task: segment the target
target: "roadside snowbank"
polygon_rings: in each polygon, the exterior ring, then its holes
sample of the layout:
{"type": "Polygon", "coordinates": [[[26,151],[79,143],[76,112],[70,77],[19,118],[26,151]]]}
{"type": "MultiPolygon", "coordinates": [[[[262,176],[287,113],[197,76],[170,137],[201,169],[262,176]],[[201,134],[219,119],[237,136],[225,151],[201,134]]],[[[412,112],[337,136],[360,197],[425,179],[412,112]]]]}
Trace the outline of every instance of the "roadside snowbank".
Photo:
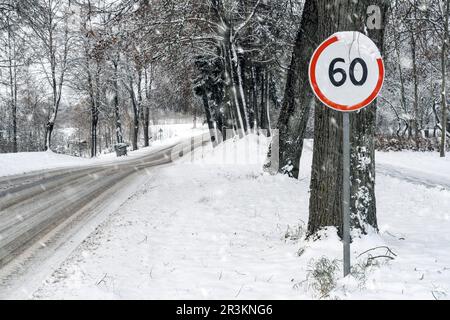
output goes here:
{"type": "Polygon", "coordinates": [[[197,129],[192,129],[192,124],[181,124],[177,125],[160,126],[165,130],[161,140],[157,140],[151,143],[150,147],[144,148],[134,151],[130,151],[128,157],[117,158],[114,152],[100,155],[93,159],[77,157],[62,154],[58,154],[51,151],[43,152],[24,152],[18,153],[0,154],[0,177],[26,173],[42,170],[51,169],[57,169],[82,166],[106,163],[116,161],[124,161],[144,155],[148,153],[177,142],[184,138],[200,134],[205,131],[205,127],[197,129]],[[170,133],[165,132],[170,129],[170,133]]]}
{"type": "MultiPolygon", "coordinates": [[[[354,275],[343,280],[341,268],[342,246],[333,229],[323,231],[320,241],[305,241],[304,236],[308,215],[309,167],[311,163],[311,152],[306,149],[301,165],[304,169],[299,181],[282,176],[271,176],[262,172],[260,164],[236,160],[233,165],[216,163],[230,155],[224,148],[232,150],[258,150],[257,143],[268,143],[252,136],[245,139],[219,146],[214,152],[206,148],[175,165],[156,170],[142,189],[90,235],[31,297],[38,299],[129,299],[298,299],[307,298],[444,299],[450,296],[450,254],[448,248],[450,241],[450,192],[440,188],[431,188],[383,175],[377,177],[378,216],[380,231],[361,238],[355,237],[351,247],[354,275]]],[[[264,161],[265,150],[248,152],[259,156],[259,162],[264,161]]]]}

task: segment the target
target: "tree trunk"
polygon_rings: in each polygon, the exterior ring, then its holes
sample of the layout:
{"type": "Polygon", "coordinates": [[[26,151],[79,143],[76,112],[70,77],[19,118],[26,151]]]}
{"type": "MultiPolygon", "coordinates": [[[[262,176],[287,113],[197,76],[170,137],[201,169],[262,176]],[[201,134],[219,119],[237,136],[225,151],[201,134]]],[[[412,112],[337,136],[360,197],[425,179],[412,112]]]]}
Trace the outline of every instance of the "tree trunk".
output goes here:
{"type": "Polygon", "coordinates": [[[214,134],[215,130],[214,125],[214,121],[213,121],[210,108],[207,93],[206,91],[203,87],[201,90],[201,95],[204,108],[205,112],[206,119],[208,126],[208,127],[210,134],[210,138],[213,145],[215,147],[218,143],[216,135],[214,134]]]}
{"type": "Polygon", "coordinates": [[[17,139],[17,64],[15,54],[16,56],[16,45],[14,37],[11,28],[9,17],[7,17],[8,35],[8,53],[10,89],[10,93],[12,117],[12,131],[13,129],[12,140],[13,146],[12,150],[13,154],[18,152],[17,139]]]}
{"type": "Polygon", "coordinates": [[[224,42],[224,56],[226,69],[226,73],[228,74],[227,88],[226,89],[230,97],[230,100],[234,106],[233,112],[237,121],[234,125],[238,128],[241,137],[246,130],[243,115],[243,110],[241,104],[240,96],[237,89],[236,75],[235,64],[233,60],[230,38],[231,37],[230,32],[227,32],[224,42]]]}
{"type": "Polygon", "coordinates": [[[313,99],[313,94],[309,86],[308,73],[308,68],[310,59],[317,44],[317,28],[318,20],[316,2],[315,0],[306,0],[303,11],[301,25],[297,33],[295,45],[287,78],[283,103],[278,121],[277,127],[279,131],[279,153],[280,169],[291,162],[293,166],[292,174],[294,178],[298,178],[299,170],[299,164],[302,152],[304,136],[308,120],[311,102],[313,99]]]}
{"type": "MultiPolygon", "coordinates": [[[[313,163],[311,177],[311,190],[308,232],[309,237],[325,226],[336,226],[341,237],[342,234],[342,114],[327,107],[317,101],[315,112],[315,126],[313,163]]],[[[351,227],[360,229],[363,234],[372,229],[377,230],[375,190],[375,163],[374,142],[376,110],[376,101],[361,111],[350,114],[351,136],[351,227]]],[[[387,3],[382,0],[361,0],[357,2],[350,0],[337,0],[332,3],[316,0],[319,18],[318,35],[322,41],[336,32],[344,30],[364,32],[367,18],[367,9],[369,5],[378,5],[382,14],[382,20],[384,24],[387,7],[387,3]]],[[[379,30],[374,29],[367,32],[369,36],[381,50],[383,46],[383,29],[379,30]]]]}
{"type": "Polygon", "coordinates": [[[144,111],[143,127],[144,139],[144,147],[148,147],[150,143],[149,129],[150,119],[150,107],[149,107],[151,92],[151,88],[153,81],[153,67],[154,66],[150,65],[150,80],[148,73],[147,68],[144,69],[145,87],[145,91],[146,103],[144,111]]]}
{"type": "Polygon", "coordinates": [[[133,150],[138,150],[138,145],[139,125],[139,113],[138,108],[133,89],[131,89],[131,99],[134,117],[133,115],[133,123],[132,138],[132,142],[133,150]]]}
{"type": "Polygon", "coordinates": [[[417,62],[417,47],[415,35],[416,29],[411,32],[411,44],[413,75],[414,98],[413,105],[413,116],[414,118],[411,124],[411,128],[414,139],[417,147],[419,147],[419,106],[418,85],[417,62]]]}
{"type": "Polygon", "coordinates": [[[267,70],[263,69],[262,73],[261,82],[261,93],[260,114],[260,118],[259,122],[260,124],[260,128],[263,129],[267,130],[268,129],[267,114],[267,110],[266,105],[268,96],[267,91],[268,91],[268,87],[267,82],[268,84],[267,78],[268,80],[268,74],[267,70]]]}
{"type": "Polygon", "coordinates": [[[257,84],[258,74],[256,69],[255,66],[252,66],[252,85],[251,89],[252,95],[252,101],[253,117],[252,122],[253,120],[253,127],[257,130],[259,126],[258,115],[258,93],[257,84]]]}
{"type": "Polygon", "coordinates": [[[266,124],[267,136],[271,137],[271,130],[270,111],[270,85],[271,77],[270,73],[269,73],[266,80],[266,97],[265,106],[262,106],[266,108],[265,109],[266,124]]]}
{"type": "Polygon", "coordinates": [[[143,115],[143,125],[144,143],[144,147],[148,147],[150,138],[149,135],[149,109],[147,106],[144,108],[143,115]]]}
{"type": "Polygon", "coordinates": [[[113,60],[114,70],[114,78],[113,82],[114,94],[114,107],[115,121],[115,125],[116,139],[117,143],[123,143],[123,134],[121,121],[120,114],[119,97],[118,76],[118,68],[119,54],[117,54],[117,60],[113,60]]]}
{"type": "Polygon", "coordinates": [[[396,54],[397,61],[397,65],[399,72],[400,85],[401,99],[401,104],[403,112],[407,112],[406,100],[405,85],[405,80],[403,74],[403,69],[402,69],[400,53],[398,41],[398,34],[397,32],[394,36],[394,43],[396,54]]]}
{"type": "Polygon", "coordinates": [[[50,120],[48,121],[47,121],[45,129],[45,138],[44,147],[44,151],[46,151],[50,150],[51,143],[51,139],[54,126],[54,122],[50,120]]]}
{"type": "Polygon", "coordinates": [[[238,98],[240,103],[241,113],[243,115],[244,119],[244,132],[248,132],[247,131],[249,127],[249,121],[247,107],[246,99],[243,87],[243,81],[241,63],[239,60],[239,56],[238,56],[236,48],[234,44],[231,45],[231,46],[233,63],[235,67],[234,73],[236,74],[236,78],[237,84],[239,90],[238,94],[238,98]]]}
{"type": "Polygon", "coordinates": [[[91,157],[95,157],[96,156],[97,144],[97,108],[95,99],[94,88],[91,72],[90,68],[89,57],[86,57],[87,63],[88,82],[89,88],[89,92],[91,103],[91,152],[91,157]]]}
{"type": "Polygon", "coordinates": [[[441,124],[442,130],[440,150],[440,157],[445,157],[446,153],[446,146],[447,112],[446,89],[447,63],[447,53],[449,37],[449,28],[450,4],[450,0],[446,0],[446,6],[444,22],[444,31],[442,47],[441,54],[441,75],[442,79],[441,88],[441,117],[442,119],[441,124]]]}
{"type": "Polygon", "coordinates": [[[132,140],[132,144],[133,150],[138,150],[138,146],[139,126],[139,106],[135,95],[133,81],[132,76],[130,76],[129,79],[129,89],[130,97],[132,105],[133,113],[133,121],[132,140]]]}

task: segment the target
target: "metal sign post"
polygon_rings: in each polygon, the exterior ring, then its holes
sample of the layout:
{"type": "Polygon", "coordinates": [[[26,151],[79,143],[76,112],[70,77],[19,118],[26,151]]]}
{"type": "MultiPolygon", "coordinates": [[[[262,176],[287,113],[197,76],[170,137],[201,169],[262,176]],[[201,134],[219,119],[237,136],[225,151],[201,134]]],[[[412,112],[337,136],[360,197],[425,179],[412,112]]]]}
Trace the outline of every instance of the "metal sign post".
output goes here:
{"type": "Polygon", "coordinates": [[[369,105],[376,99],[383,85],[385,69],[381,55],[375,43],[364,34],[353,31],[336,33],[324,41],[315,51],[311,59],[309,67],[309,78],[312,90],[318,99],[325,105],[335,110],[343,113],[343,175],[342,196],[343,248],[344,276],[348,275],[351,269],[350,256],[350,206],[351,202],[350,185],[350,113],[361,109],[369,105]]]}
{"type": "Polygon", "coordinates": [[[343,115],[343,182],[342,200],[343,206],[342,210],[343,214],[343,250],[344,272],[344,277],[350,273],[350,125],[349,121],[350,113],[346,112],[343,115]]]}

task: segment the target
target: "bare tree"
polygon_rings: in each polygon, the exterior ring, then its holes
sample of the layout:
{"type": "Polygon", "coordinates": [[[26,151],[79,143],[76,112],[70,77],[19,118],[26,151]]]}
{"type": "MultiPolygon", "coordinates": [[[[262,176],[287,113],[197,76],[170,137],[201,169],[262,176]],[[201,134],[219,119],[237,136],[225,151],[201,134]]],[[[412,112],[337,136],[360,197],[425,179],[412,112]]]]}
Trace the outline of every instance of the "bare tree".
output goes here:
{"type": "Polygon", "coordinates": [[[39,46],[41,50],[41,64],[46,77],[51,89],[52,98],[52,102],[51,106],[48,110],[48,118],[45,130],[45,150],[49,149],[51,145],[51,139],[59,108],[61,101],[63,87],[68,66],[68,58],[69,50],[72,38],[69,32],[69,18],[72,14],[70,4],[63,0],[23,0],[18,8],[19,14],[25,19],[27,24],[33,31],[33,33],[39,41],[39,46]]]}
{"type": "Polygon", "coordinates": [[[441,135],[440,156],[445,157],[447,129],[447,114],[448,112],[446,88],[447,68],[448,55],[449,37],[449,27],[450,5],[450,0],[443,0],[439,2],[440,13],[442,11],[442,19],[443,23],[441,57],[441,75],[442,79],[441,94],[441,119],[442,117],[441,126],[442,133],[441,135]]]}
{"type": "Polygon", "coordinates": [[[309,61],[317,44],[317,34],[318,20],[316,2],[311,0],[306,0],[303,10],[301,24],[298,31],[290,67],[288,72],[283,103],[277,126],[279,130],[280,139],[279,150],[280,168],[282,172],[287,173],[297,179],[299,172],[299,165],[303,147],[303,142],[310,111],[310,106],[313,100],[313,94],[309,87],[308,74],[308,69],[309,61]],[[289,168],[289,172],[285,172],[284,168],[289,168]]]}

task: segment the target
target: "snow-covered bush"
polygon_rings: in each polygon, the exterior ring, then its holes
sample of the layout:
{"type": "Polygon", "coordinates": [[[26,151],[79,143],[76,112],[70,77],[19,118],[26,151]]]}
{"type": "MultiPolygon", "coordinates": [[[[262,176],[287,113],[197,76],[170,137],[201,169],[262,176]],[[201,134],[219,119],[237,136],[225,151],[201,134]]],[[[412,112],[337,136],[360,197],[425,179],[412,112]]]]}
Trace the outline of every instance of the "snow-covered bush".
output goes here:
{"type": "Polygon", "coordinates": [[[339,267],[338,260],[335,259],[331,260],[326,257],[321,257],[318,261],[312,259],[309,264],[309,270],[307,275],[307,279],[306,283],[308,288],[314,290],[314,293],[318,295],[319,298],[324,298],[328,297],[330,292],[336,287],[337,279],[336,273],[339,271],[339,267]]]}
{"type": "Polygon", "coordinates": [[[434,137],[429,138],[425,138],[419,137],[417,141],[413,138],[401,137],[377,136],[375,140],[375,148],[379,151],[400,151],[404,150],[423,151],[438,151],[440,147],[439,143],[439,139],[434,137]]]}
{"type": "Polygon", "coordinates": [[[285,239],[288,240],[296,241],[301,239],[305,234],[305,224],[302,222],[301,222],[297,225],[292,226],[288,225],[284,236],[285,239]]]}

